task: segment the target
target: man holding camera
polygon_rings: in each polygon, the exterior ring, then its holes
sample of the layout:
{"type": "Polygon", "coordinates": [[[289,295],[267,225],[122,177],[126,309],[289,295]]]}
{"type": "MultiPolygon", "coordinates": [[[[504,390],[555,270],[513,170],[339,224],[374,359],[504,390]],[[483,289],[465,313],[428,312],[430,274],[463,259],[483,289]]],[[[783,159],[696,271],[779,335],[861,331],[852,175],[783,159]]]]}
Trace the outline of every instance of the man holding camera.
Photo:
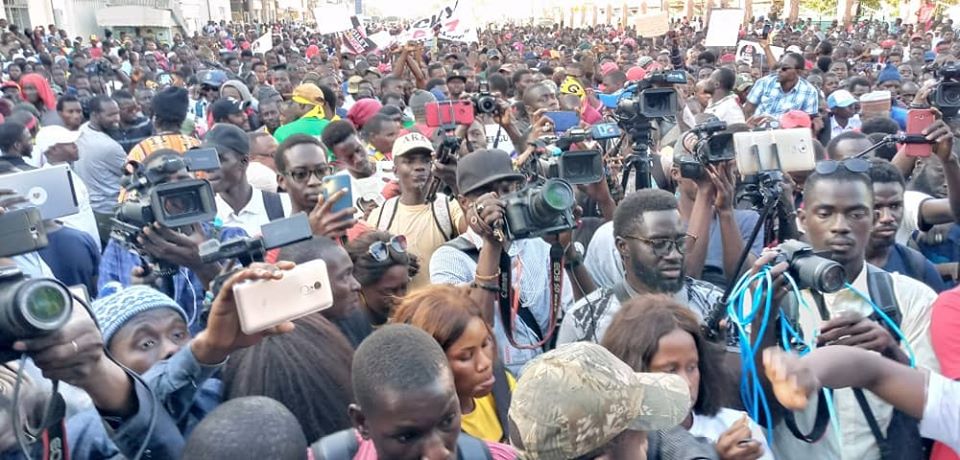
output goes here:
{"type": "Polygon", "coordinates": [[[722,295],[721,291],[712,284],[685,276],[685,254],[693,245],[693,238],[687,234],[674,196],[665,190],[643,189],[627,196],[615,210],[613,225],[616,248],[626,268],[624,277],[612,287],[600,289],[579,300],[565,317],[559,332],[558,343],[585,341],[599,343],[614,316],[620,309],[621,303],[635,296],[650,293],[665,293],[673,296],[705,320],[722,295]]]}
{"type": "MultiPolygon", "coordinates": [[[[797,311],[796,323],[805,338],[816,337],[814,346],[850,345],[880,353],[886,357],[904,363],[913,362],[933,370],[939,369],[929,338],[931,305],[937,294],[920,282],[898,274],[891,274],[866,263],[866,249],[874,223],[874,197],[867,160],[854,158],[841,161],[821,161],[806,182],[804,208],[798,210],[799,221],[814,250],[829,252],[830,258],[844,268],[847,286],[835,293],[820,293],[808,288],[800,293],[810,309],[796,307],[797,302],[789,295],[789,284],[781,281],[775,285],[775,301],[786,311],[797,311]]],[[[790,416],[776,426],[774,447],[778,458],[881,458],[880,451],[884,452],[883,458],[918,458],[920,446],[915,424],[894,412],[892,407],[868,392],[861,397],[849,389],[835,391],[833,396],[842,439],[837,439],[832,430],[825,430],[823,441],[808,445],[791,432],[790,416]],[[869,426],[873,421],[880,432],[875,434],[869,426]]],[[[814,426],[815,419],[825,417],[814,409],[793,414],[799,431],[814,426]]],[[[928,138],[940,141],[934,149],[951,149],[952,138],[946,127],[930,134],[928,138]]],[[[755,269],[773,261],[777,256],[776,251],[764,253],[755,265],[755,269]]],[[[773,266],[773,275],[777,277],[788,268],[787,262],[773,266]]],[[[765,343],[774,344],[777,328],[769,328],[765,343]]]]}
{"type": "MultiPolygon", "coordinates": [[[[515,375],[519,375],[524,363],[542,353],[561,311],[552,311],[552,301],[558,301],[564,312],[574,303],[573,291],[568,276],[563,277],[562,286],[556,286],[551,277],[551,244],[539,237],[509,241],[504,230],[507,218],[504,197],[520,189],[525,177],[513,169],[509,155],[501,150],[478,150],[460,159],[457,171],[460,205],[465,210],[469,227],[466,233],[437,249],[430,260],[430,280],[434,283],[469,284],[473,287],[471,295],[484,309],[484,319],[493,326],[504,364],[515,375]],[[509,311],[501,302],[500,280],[504,270],[509,270],[511,313],[509,319],[498,312],[509,311]]],[[[570,244],[565,255],[570,268],[580,267],[582,255],[570,244]]],[[[589,282],[586,276],[580,283],[589,282]]]]}

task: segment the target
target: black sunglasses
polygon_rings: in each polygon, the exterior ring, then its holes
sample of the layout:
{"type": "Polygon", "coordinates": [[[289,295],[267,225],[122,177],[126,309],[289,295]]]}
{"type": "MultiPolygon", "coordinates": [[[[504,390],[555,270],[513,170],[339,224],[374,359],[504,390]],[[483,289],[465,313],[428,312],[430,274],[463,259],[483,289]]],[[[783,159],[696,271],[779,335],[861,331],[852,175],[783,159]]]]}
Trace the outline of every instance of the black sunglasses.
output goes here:
{"type": "Polygon", "coordinates": [[[376,241],[368,247],[368,254],[377,262],[382,263],[389,259],[389,250],[392,250],[396,253],[405,253],[407,248],[407,242],[405,236],[401,235],[394,235],[388,242],[376,241]]]}
{"type": "Polygon", "coordinates": [[[842,160],[826,160],[816,163],[815,170],[818,175],[828,175],[836,173],[841,167],[852,173],[864,174],[868,172],[870,168],[870,164],[868,160],[861,158],[850,158],[842,160]]]}

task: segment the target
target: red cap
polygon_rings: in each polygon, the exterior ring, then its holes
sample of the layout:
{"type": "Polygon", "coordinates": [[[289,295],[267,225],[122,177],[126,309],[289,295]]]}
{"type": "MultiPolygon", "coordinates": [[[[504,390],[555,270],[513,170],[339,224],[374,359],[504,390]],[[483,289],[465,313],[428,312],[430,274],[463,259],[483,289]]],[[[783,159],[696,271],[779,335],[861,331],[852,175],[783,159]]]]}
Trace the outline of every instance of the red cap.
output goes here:
{"type": "Polygon", "coordinates": [[[889,40],[883,40],[880,44],[881,48],[887,49],[891,48],[896,45],[896,41],[892,39],[887,39],[889,40]]]}
{"type": "Polygon", "coordinates": [[[619,68],[618,67],[615,63],[611,62],[607,62],[600,66],[600,72],[601,76],[604,76],[609,73],[617,70],[619,68]]]}
{"type": "Polygon", "coordinates": [[[731,63],[735,61],[735,57],[734,54],[729,53],[722,55],[720,58],[720,62],[723,63],[731,63]]]}
{"type": "Polygon", "coordinates": [[[626,73],[628,81],[638,81],[643,79],[647,73],[642,67],[636,66],[628,69],[626,73]]]}
{"type": "Polygon", "coordinates": [[[792,110],[782,114],[779,121],[780,123],[780,127],[784,129],[797,128],[809,128],[813,125],[810,117],[807,113],[800,110],[792,110]]]}

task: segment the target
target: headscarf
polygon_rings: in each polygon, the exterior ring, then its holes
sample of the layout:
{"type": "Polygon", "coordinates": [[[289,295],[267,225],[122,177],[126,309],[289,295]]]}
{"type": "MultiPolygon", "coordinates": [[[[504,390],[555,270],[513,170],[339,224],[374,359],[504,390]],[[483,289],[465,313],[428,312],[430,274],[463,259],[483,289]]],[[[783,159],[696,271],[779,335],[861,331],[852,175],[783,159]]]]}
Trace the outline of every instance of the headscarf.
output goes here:
{"type": "Polygon", "coordinates": [[[379,112],[383,105],[378,101],[374,99],[362,99],[355,102],[348,112],[346,117],[354,126],[358,130],[362,128],[364,124],[379,112]]]}
{"type": "Polygon", "coordinates": [[[56,106],[56,97],[49,83],[45,78],[38,74],[30,73],[21,76],[19,81],[21,88],[21,94],[24,100],[28,100],[23,88],[28,85],[33,85],[36,89],[39,97],[46,109],[51,110],[55,110],[56,106]]]}
{"type": "Polygon", "coordinates": [[[241,100],[244,102],[248,102],[253,109],[257,109],[258,104],[245,84],[239,80],[227,80],[221,87],[220,91],[222,97],[223,88],[228,87],[236,89],[241,95],[241,100]]]}

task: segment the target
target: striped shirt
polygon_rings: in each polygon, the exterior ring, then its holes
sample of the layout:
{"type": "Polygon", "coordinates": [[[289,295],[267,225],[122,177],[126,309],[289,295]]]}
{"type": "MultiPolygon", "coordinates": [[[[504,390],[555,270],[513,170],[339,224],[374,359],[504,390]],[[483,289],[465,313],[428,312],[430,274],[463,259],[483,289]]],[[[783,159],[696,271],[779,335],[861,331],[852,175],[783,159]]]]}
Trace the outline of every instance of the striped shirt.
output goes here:
{"type": "Polygon", "coordinates": [[[777,74],[772,74],[758,80],[749,93],[747,97],[748,102],[757,106],[755,115],[766,115],[777,117],[791,110],[800,110],[812,115],[818,114],[819,94],[818,89],[803,78],[799,78],[794,88],[787,92],[783,91],[777,74]]]}

